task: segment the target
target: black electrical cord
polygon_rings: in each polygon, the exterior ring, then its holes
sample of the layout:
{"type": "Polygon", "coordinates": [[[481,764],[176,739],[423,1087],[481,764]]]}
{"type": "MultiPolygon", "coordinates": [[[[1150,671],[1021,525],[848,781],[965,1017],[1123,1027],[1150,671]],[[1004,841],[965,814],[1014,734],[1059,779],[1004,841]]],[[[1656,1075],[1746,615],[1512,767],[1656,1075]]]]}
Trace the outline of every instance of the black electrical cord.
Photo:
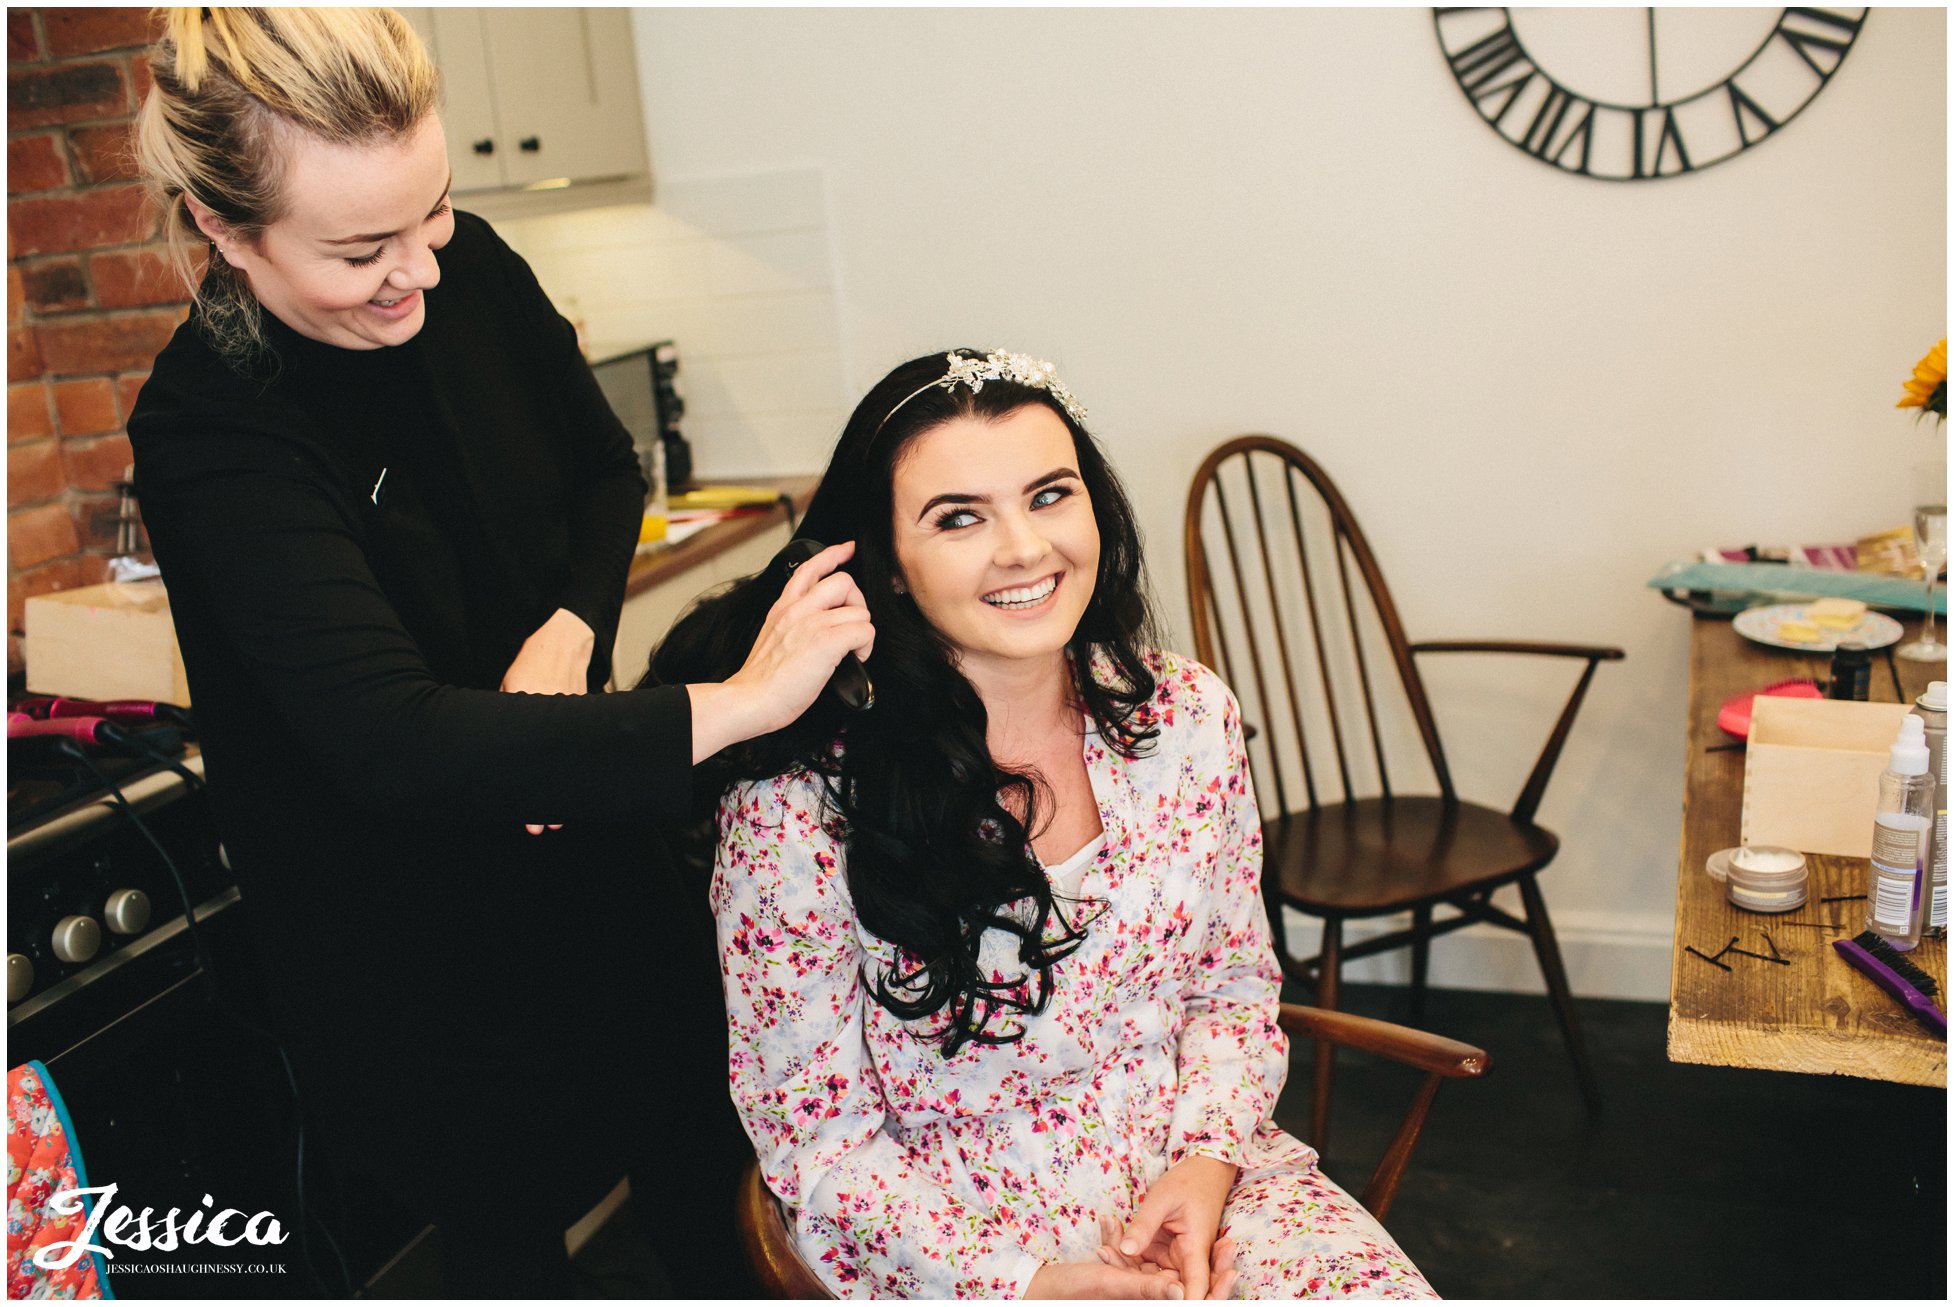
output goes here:
{"type": "Polygon", "coordinates": [[[177,758],[156,747],[142,730],[132,729],[111,720],[105,720],[96,727],[96,734],[99,739],[125,752],[141,754],[158,763],[182,778],[192,792],[202,791],[206,786],[205,779],[191,770],[177,758]]]}
{"type": "Polygon", "coordinates": [[[214,999],[218,999],[217,972],[197,918],[188,885],[175,861],[130,804],[115,781],[108,777],[76,741],[56,738],[51,745],[53,751],[79,763],[107,792],[112,807],[128,820],[155,852],[167,870],[183,904],[185,919],[194,952],[205,977],[206,993],[214,999]]]}
{"type": "MultiPolygon", "coordinates": [[[[237,1026],[269,1043],[279,1056],[296,1113],[296,1190],[301,1257],[323,1296],[333,1296],[312,1252],[310,1232],[313,1221],[307,1209],[305,1162],[305,1113],[301,1091],[288,1052],[277,1037],[243,1015],[229,1001],[198,920],[190,891],[180,868],[112,779],[101,770],[78,743],[63,739],[54,741],[53,750],[80,763],[108,793],[110,804],[134,827],[161,859],[178,893],[192,947],[202,973],[206,995],[223,1015],[237,1026]]],[[[156,748],[139,733],[106,723],[96,727],[99,738],[112,746],[149,757],[176,773],[195,791],[204,789],[207,784],[176,759],[156,748]]],[[[351,1272],[327,1222],[320,1218],[319,1228],[336,1262],[345,1298],[354,1296],[351,1272]]]]}

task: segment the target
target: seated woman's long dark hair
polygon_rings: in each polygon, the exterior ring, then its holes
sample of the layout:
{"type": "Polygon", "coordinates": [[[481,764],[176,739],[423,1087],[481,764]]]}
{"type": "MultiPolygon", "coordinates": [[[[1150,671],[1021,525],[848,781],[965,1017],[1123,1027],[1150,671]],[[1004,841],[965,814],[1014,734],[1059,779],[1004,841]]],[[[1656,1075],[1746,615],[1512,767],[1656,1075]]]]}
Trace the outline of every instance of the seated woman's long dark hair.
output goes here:
{"type": "MultiPolygon", "coordinates": [[[[850,714],[826,694],[788,728],[724,750],[702,766],[696,791],[712,804],[735,782],[806,770],[823,777],[846,846],[848,885],[862,924],[905,954],[907,972],[872,978],[875,1000],[904,1021],[943,1016],[930,1033],[948,1058],[965,1045],[1007,1043],[1023,1037],[1016,1015],[1044,1010],[1054,965],[1085,937],[1054,904],[1049,882],[1029,850],[1040,820],[1034,776],[999,767],[986,748],[986,707],[956,665],[954,652],[896,585],[892,487],[895,467],[910,441],[956,417],[996,420],[1032,403],[1046,405],[1067,424],[1101,538],[1094,594],[1068,647],[1076,694],[1107,746],[1130,759],[1158,734],[1147,711],[1156,683],[1141,654],[1152,641],[1137,530],[1127,496],[1089,433],[1042,389],[995,379],[978,390],[932,386],[948,371],[945,353],[903,363],[869,391],[847,422],[800,532],[824,543],[857,542],[849,569],[864,594],[877,635],[869,667],[876,699],[870,710],[850,714]],[[999,982],[987,977],[978,960],[982,938],[993,929],[1016,937],[1025,974],[999,982]],[[1104,664],[1095,676],[1094,649],[1104,664]]],[[[740,669],[786,579],[776,568],[703,599],[684,615],[651,657],[649,685],[723,680],[740,669]]]]}

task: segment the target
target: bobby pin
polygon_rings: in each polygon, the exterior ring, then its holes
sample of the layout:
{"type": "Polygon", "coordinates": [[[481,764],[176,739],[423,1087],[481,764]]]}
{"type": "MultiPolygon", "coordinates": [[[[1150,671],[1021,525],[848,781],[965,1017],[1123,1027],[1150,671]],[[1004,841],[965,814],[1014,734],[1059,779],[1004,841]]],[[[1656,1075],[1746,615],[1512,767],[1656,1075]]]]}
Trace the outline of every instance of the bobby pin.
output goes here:
{"type": "Polygon", "coordinates": [[[1765,956],[1741,948],[1733,947],[1726,951],[1781,965],[1790,966],[1790,962],[1782,958],[1765,956]]]}
{"type": "Polygon", "coordinates": [[[1853,901],[1863,901],[1868,897],[1864,893],[1854,895],[1846,895],[1825,897],[1818,900],[1823,904],[1853,901]]]}
{"type": "Polygon", "coordinates": [[[1727,972],[1732,971],[1729,966],[1713,957],[1705,954],[1691,946],[1685,945],[1686,951],[1727,972]]]}
{"type": "Polygon", "coordinates": [[[1698,955],[1705,956],[1707,960],[1715,962],[1720,959],[1735,946],[1738,941],[1738,937],[1733,936],[1717,954],[1713,956],[1707,955],[1698,955]]]}
{"type": "Polygon", "coordinates": [[[1838,931],[1847,928],[1840,922],[1822,922],[1788,921],[1781,924],[1814,928],[1823,928],[1838,931]]]}
{"type": "Polygon", "coordinates": [[[1774,959],[1782,960],[1782,955],[1771,936],[1766,932],[1759,932],[1770,949],[1774,959]]]}

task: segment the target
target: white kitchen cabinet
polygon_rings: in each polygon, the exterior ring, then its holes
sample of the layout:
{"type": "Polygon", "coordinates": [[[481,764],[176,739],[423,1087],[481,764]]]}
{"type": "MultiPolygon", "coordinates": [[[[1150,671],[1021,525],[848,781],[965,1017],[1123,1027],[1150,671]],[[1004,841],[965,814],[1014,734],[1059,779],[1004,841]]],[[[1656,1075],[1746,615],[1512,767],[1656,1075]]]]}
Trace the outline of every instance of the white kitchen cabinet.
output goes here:
{"type": "Polygon", "coordinates": [[[419,32],[442,74],[443,116],[457,196],[519,190],[562,179],[580,183],[646,176],[648,163],[629,13],[625,9],[565,8],[403,8],[398,11],[419,32]]]}

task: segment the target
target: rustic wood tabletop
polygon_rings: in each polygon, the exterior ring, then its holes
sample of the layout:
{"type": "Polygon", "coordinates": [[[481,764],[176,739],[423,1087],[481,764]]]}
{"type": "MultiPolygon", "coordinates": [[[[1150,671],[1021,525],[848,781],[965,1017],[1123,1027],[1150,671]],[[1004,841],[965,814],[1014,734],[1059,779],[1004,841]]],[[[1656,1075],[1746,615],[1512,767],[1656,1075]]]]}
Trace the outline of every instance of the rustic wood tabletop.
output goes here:
{"type": "MultiPolygon", "coordinates": [[[[1825,682],[1829,658],[1758,645],[1735,633],[1729,620],[1692,617],[1689,720],[1668,1045],[1671,1061],[1851,1076],[1945,1087],[1947,1043],[1917,1022],[1893,999],[1837,956],[1830,944],[1864,929],[1865,903],[1859,899],[1826,903],[1824,899],[1865,893],[1867,865],[1864,859],[1810,855],[1811,885],[1805,906],[1782,914],[1755,913],[1734,907],[1703,869],[1708,855],[1739,843],[1745,758],[1742,749],[1714,749],[1732,741],[1715,725],[1718,708],[1729,696],[1795,676],[1825,682]],[[1688,945],[1714,957],[1735,936],[1737,947],[1767,956],[1780,952],[1789,966],[1733,953],[1722,956],[1727,971],[1687,951],[1688,945]]],[[[1912,701],[1931,679],[1946,678],[1945,664],[1912,663],[1875,654],[1871,690],[1874,701],[1912,701]]],[[[1937,1002],[1946,1007],[1946,941],[1927,940],[1911,956],[1943,989],[1937,1002]]]]}

